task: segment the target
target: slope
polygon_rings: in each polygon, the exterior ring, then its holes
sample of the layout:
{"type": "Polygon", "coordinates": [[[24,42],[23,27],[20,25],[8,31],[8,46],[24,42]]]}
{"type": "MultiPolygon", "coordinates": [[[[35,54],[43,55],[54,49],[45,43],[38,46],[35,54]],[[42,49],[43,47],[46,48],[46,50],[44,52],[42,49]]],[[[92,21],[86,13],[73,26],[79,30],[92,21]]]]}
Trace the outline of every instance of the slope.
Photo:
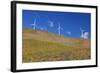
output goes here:
{"type": "Polygon", "coordinates": [[[59,36],[55,34],[45,31],[35,30],[27,29],[23,29],[23,49],[22,53],[23,59],[22,59],[24,63],[29,62],[36,62],[51,61],[58,61],[73,60],[81,60],[90,59],[90,41],[85,39],[75,38],[67,38],[63,36],[59,36]]]}

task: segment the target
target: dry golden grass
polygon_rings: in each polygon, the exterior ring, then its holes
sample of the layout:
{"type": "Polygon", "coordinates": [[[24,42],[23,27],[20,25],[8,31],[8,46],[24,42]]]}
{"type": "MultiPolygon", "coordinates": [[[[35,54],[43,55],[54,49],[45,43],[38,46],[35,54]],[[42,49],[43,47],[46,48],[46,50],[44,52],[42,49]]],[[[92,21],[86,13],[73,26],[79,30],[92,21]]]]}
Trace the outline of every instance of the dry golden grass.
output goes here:
{"type": "Polygon", "coordinates": [[[78,39],[72,38],[72,39],[70,38],[66,38],[62,36],[60,37],[56,35],[49,33],[45,31],[40,31],[34,30],[36,31],[30,30],[23,30],[23,44],[22,57],[23,59],[21,60],[25,63],[30,62],[37,62],[52,61],[60,61],[75,60],[82,60],[89,59],[91,58],[91,54],[90,45],[88,46],[83,46],[84,42],[85,40],[86,42],[85,41],[86,45],[88,43],[89,45],[89,42],[87,42],[88,40],[78,39]],[[54,40],[57,38],[60,38],[58,39],[62,42],[56,41],[51,41],[54,40]],[[69,39],[69,43],[68,41],[69,39]]]}

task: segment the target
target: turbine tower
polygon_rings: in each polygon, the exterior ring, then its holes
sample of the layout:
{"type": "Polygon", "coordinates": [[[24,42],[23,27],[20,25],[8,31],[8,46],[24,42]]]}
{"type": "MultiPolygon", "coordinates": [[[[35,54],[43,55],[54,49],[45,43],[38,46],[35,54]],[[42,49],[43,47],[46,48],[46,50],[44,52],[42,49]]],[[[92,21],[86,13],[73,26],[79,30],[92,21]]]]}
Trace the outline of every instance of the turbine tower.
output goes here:
{"type": "Polygon", "coordinates": [[[34,19],[34,23],[32,25],[33,30],[36,30],[36,19],[34,19]]]}
{"type": "Polygon", "coordinates": [[[81,38],[84,38],[84,30],[80,28],[81,32],[81,38]]]}
{"type": "Polygon", "coordinates": [[[62,29],[59,23],[58,26],[58,33],[60,37],[61,33],[61,30],[63,30],[63,27],[62,29]]]}

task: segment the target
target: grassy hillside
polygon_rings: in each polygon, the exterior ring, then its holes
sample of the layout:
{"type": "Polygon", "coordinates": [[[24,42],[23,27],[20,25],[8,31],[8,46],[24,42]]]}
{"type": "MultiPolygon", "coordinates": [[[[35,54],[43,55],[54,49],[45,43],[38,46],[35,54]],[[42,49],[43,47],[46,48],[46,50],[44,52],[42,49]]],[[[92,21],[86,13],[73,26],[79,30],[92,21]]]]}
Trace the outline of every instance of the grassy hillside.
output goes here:
{"type": "Polygon", "coordinates": [[[59,36],[55,34],[45,31],[34,30],[28,29],[23,29],[23,44],[22,57],[23,57],[22,61],[25,63],[30,62],[35,62],[50,61],[58,61],[73,60],[81,60],[90,59],[90,41],[88,40],[77,38],[67,38],[63,36],[59,36]]]}

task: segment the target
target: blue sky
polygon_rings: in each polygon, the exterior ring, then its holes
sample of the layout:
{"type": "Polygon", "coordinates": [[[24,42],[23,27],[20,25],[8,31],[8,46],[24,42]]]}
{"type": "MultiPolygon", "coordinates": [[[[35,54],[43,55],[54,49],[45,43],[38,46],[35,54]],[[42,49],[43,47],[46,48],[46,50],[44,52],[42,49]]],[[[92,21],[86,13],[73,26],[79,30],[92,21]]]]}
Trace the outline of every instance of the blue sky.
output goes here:
{"type": "Polygon", "coordinates": [[[32,30],[32,25],[30,25],[34,23],[34,20],[36,20],[36,22],[37,28],[35,29],[42,30],[40,29],[47,30],[49,32],[51,32],[57,34],[58,34],[58,27],[59,23],[62,29],[60,32],[62,33],[60,34],[66,37],[69,37],[80,38],[82,34],[81,30],[80,29],[84,30],[84,32],[88,32],[89,39],[91,36],[90,37],[91,33],[91,30],[90,32],[91,28],[90,29],[91,25],[91,14],[89,13],[84,13],[68,12],[62,12],[44,11],[28,10],[23,10],[22,20],[23,28],[31,28],[32,30]]]}

